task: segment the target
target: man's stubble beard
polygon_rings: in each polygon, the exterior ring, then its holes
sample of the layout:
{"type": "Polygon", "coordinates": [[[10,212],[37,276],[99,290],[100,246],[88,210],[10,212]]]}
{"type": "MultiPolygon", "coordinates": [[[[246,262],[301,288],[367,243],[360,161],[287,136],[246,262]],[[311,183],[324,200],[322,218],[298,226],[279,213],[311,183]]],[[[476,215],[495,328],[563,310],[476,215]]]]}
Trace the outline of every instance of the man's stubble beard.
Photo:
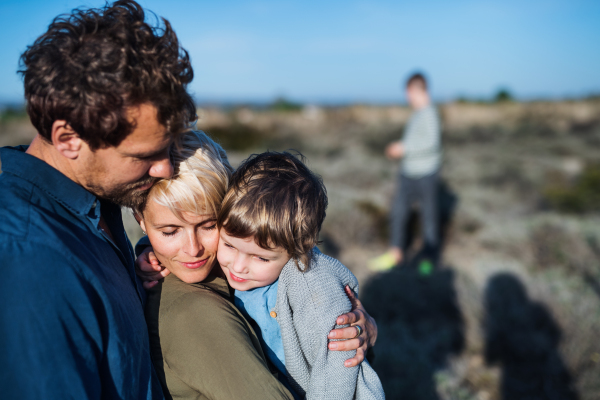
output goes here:
{"type": "Polygon", "coordinates": [[[127,207],[135,210],[140,209],[143,204],[145,204],[146,200],[151,188],[143,190],[136,189],[150,183],[155,183],[157,179],[149,176],[134,183],[124,185],[108,190],[96,186],[88,188],[88,190],[100,198],[114,203],[122,207],[127,207]]]}

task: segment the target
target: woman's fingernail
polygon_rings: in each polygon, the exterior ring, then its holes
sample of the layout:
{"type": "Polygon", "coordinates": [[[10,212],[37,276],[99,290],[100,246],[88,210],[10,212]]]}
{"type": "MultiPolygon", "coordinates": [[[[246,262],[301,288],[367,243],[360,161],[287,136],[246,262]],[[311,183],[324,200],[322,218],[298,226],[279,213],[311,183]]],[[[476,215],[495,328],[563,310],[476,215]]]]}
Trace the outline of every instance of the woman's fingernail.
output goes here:
{"type": "Polygon", "coordinates": [[[338,347],[337,343],[330,343],[329,348],[330,346],[330,349],[334,350],[338,348],[338,347]]]}

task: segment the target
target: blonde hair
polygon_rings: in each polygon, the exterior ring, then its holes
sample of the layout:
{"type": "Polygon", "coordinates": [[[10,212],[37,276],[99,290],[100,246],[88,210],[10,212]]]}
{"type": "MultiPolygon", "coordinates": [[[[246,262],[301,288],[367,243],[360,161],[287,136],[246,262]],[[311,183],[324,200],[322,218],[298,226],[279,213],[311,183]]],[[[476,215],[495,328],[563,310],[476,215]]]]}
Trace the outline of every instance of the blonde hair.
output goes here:
{"type": "Polygon", "coordinates": [[[174,167],[174,174],[172,178],[159,180],[152,187],[145,202],[138,211],[142,213],[148,201],[153,201],[160,205],[168,207],[178,218],[184,219],[182,213],[187,212],[198,215],[205,214],[217,215],[220,210],[222,200],[226,193],[233,170],[222,147],[201,131],[190,131],[183,134],[174,146],[171,156],[174,167]]]}

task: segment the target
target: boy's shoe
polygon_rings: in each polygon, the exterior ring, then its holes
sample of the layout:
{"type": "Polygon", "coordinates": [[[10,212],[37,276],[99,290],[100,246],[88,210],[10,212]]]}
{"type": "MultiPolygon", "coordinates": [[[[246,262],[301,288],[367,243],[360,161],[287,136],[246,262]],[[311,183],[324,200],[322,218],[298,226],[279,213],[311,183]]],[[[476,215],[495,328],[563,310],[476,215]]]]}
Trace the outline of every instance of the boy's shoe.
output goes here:
{"type": "Polygon", "coordinates": [[[418,271],[420,275],[425,276],[430,276],[433,271],[433,263],[429,260],[425,259],[420,262],[418,266],[418,271]]]}
{"type": "Polygon", "coordinates": [[[383,254],[368,261],[368,265],[369,269],[373,271],[386,271],[391,269],[397,264],[394,256],[389,252],[383,254]]]}

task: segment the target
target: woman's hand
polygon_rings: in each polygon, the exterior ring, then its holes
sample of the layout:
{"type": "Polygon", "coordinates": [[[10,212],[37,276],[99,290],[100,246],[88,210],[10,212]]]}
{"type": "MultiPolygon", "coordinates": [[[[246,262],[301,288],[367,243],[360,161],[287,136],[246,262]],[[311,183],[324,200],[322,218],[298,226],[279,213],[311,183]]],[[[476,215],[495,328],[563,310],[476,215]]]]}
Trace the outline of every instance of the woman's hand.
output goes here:
{"type": "Polygon", "coordinates": [[[345,290],[352,304],[352,310],[349,312],[338,317],[336,321],[336,325],[343,325],[350,324],[351,326],[332,330],[327,337],[330,339],[346,339],[342,341],[336,341],[330,342],[328,346],[329,350],[344,351],[356,350],[356,355],[352,358],[345,361],[344,367],[354,367],[361,363],[365,357],[366,350],[374,345],[377,338],[377,326],[375,321],[366,311],[360,300],[357,299],[350,288],[346,285],[345,290]],[[358,336],[356,336],[358,332],[357,326],[361,327],[362,333],[358,336]]]}
{"type": "Polygon", "coordinates": [[[170,271],[161,266],[153,251],[152,247],[147,247],[138,257],[135,262],[136,273],[143,282],[143,287],[148,290],[155,286],[159,280],[169,275],[170,271]]]}

